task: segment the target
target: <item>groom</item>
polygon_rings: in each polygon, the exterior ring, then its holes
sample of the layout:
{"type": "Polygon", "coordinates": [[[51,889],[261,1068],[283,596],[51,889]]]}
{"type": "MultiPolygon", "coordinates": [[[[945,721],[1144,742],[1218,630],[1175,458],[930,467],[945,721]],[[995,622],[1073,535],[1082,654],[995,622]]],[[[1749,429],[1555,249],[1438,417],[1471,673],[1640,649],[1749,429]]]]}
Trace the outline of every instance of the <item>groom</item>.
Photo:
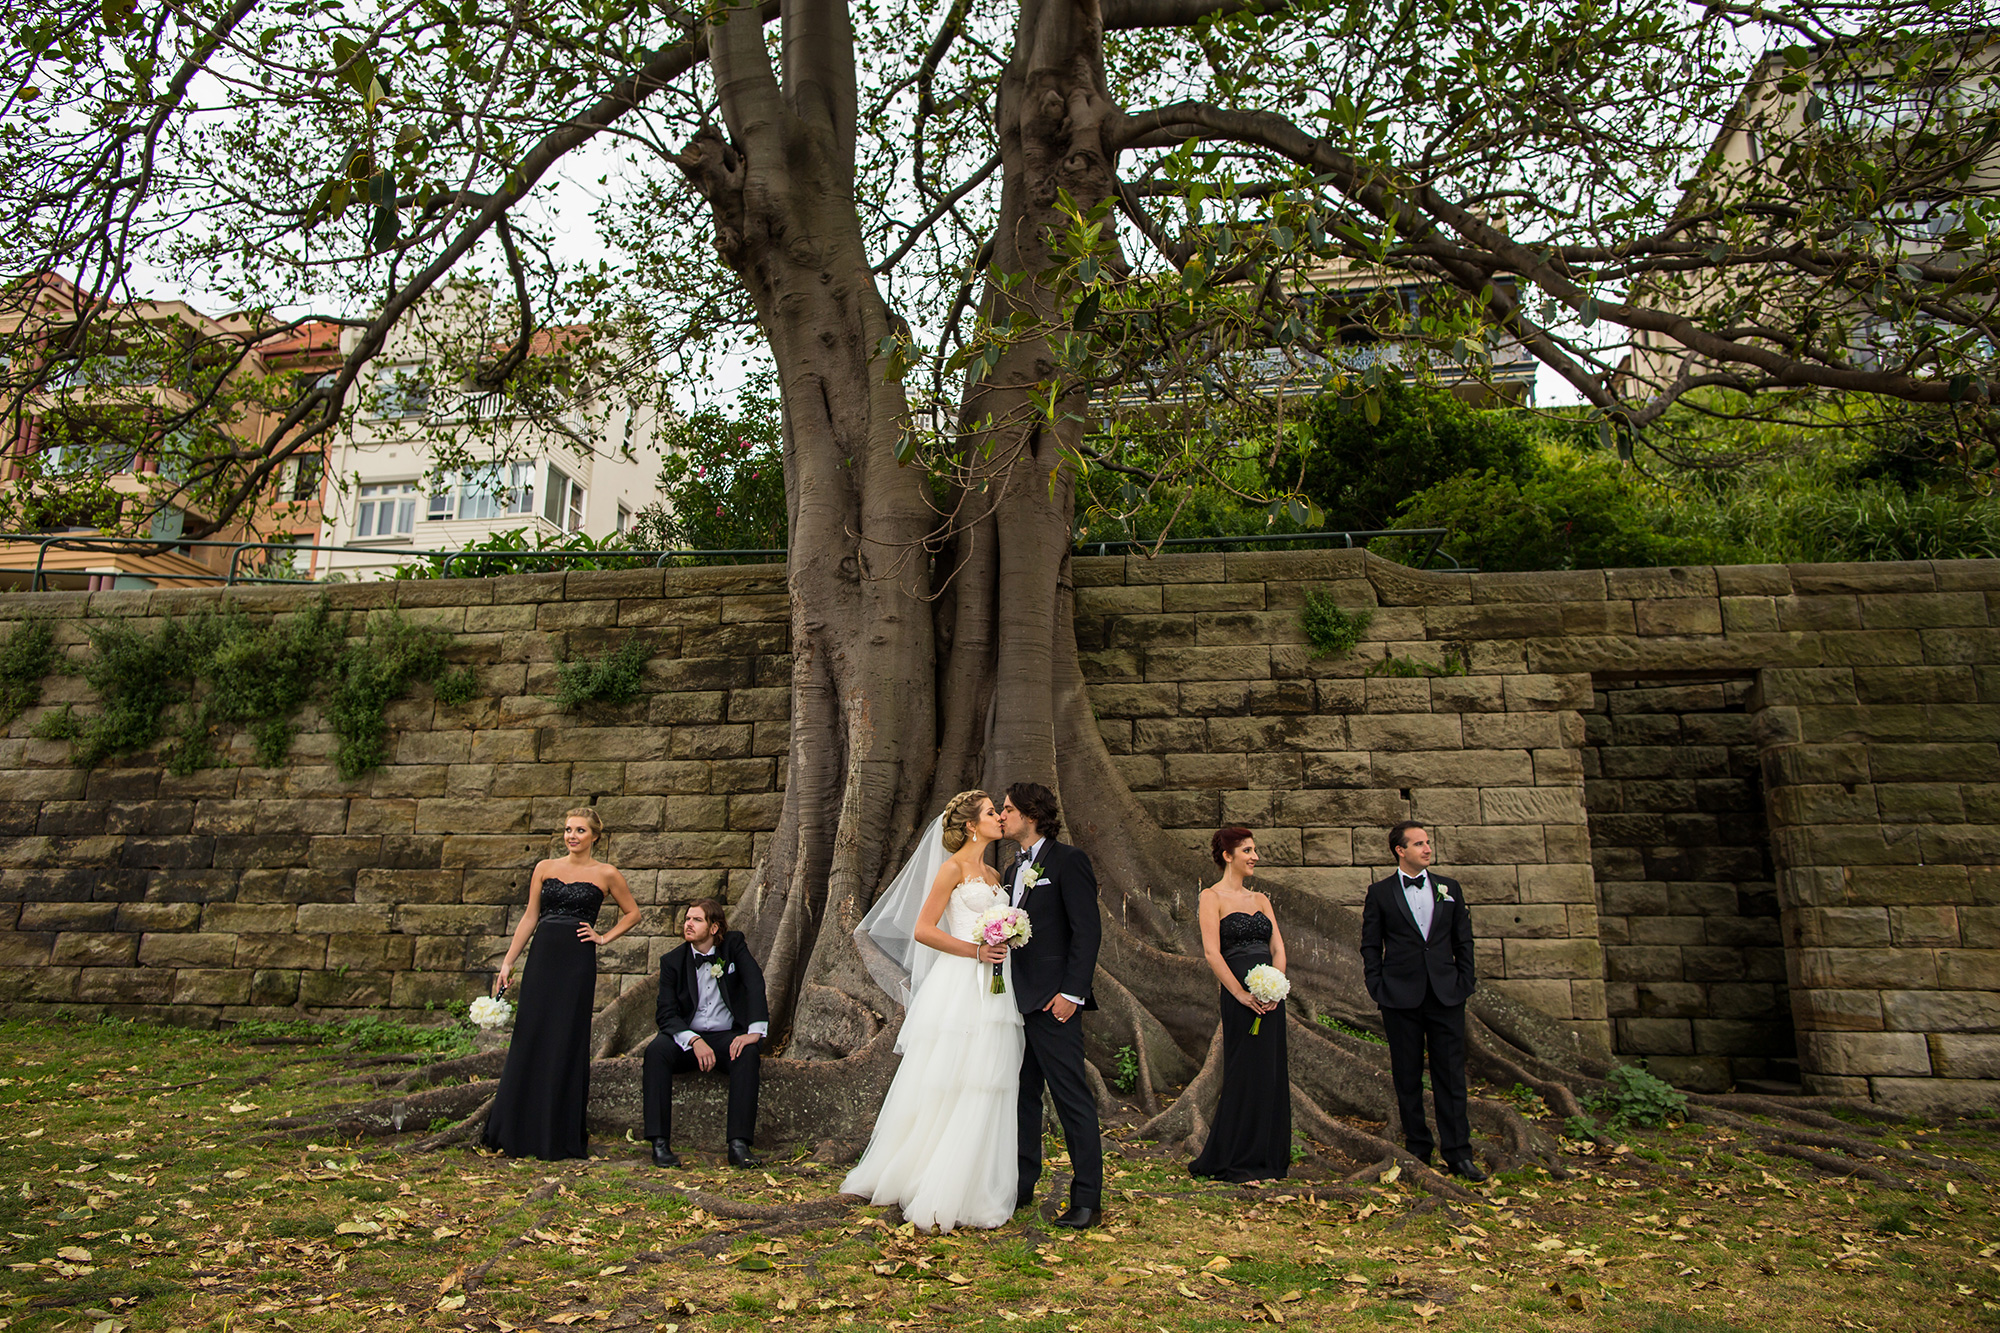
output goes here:
{"type": "Polygon", "coordinates": [[[1062,825],[1055,794],[1038,783],[1017,783],[1009,786],[1001,813],[1002,832],[1023,849],[1003,878],[1013,905],[1026,910],[1033,930],[1029,942],[1014,952],[1013,990],[1024,1019],[1025,1045],[1018,1098],[1018,1208],[1032,1204],[1042,1168],[1042,1091],[1045,1081],[1054,1101],[1073,1171],[1069,1208],[1052,1220],[1055,1226],[1084,1229],[1101,1221],[1102,1149],[1095,1098],[1086,1076],[1080,1012],[1098,1008],[1090,993],[1101,936],[1094,871],[1085,852],[1055,840],[1062,825]]]}

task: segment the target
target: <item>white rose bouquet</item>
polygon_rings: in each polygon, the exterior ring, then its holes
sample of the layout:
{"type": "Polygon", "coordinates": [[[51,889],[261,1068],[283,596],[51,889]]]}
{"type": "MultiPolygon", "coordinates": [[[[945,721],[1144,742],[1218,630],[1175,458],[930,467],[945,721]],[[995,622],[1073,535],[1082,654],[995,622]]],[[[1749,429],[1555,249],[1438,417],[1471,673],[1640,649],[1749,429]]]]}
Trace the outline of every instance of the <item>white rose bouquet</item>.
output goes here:
{"type": "MultiPolygon", "coordinates": [[[[1291,988],[1288,978],[1281,972],[1269,964],[1260,964],[1248,970],[1244,979],[1245,988],[1258,1002],[1269,1004],[1281,1002],[1287,997],[1291,988]]],[[[1251,1026],[1251,1036],[1259,1035],[1263,1015],[1259,1014],[1251,1026]]]]}
{"type": "MultiPolygon", "coordinates": [[[[1018,908],[1004,905],[994,907],[983,913],[976,924],[975,939],[982,945],[1003,944],[1016,949],[1029,941],[1032,936],[1032,928],[1028,913],[1018,908]]],[[[994,964],[990,991],[994,994],[1004,994],[1006,989],[1002,972],[1003,964],[994,964]]]]}
{"type": "Polygon", "coordinates": [[[482,995],[471,1002],[468,1013],[469,1020],[483,1030],[491,1031],[509,1026],[513,1017],[513,1006],[506,1000],[482,995]]]}

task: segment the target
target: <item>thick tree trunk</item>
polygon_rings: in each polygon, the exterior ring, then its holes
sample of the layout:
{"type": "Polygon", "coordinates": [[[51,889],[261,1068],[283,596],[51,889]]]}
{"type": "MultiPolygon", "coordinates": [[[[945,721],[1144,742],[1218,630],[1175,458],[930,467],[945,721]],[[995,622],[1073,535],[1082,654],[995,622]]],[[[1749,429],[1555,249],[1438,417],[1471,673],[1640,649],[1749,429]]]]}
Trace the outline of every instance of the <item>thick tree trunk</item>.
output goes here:
{"type": "Polygon", "coordinates": [[[900,386],[885,378],[874,350],[892,325],[873,278],[852,199],[855,94],[851,36],[843,6],[788,5],[783,19],[784,81],[772,70],[754,8],[736,8],[714,28],[710,44],[729,137],[707,130],[686,150],[682,165],[711,204],[720,252],[754,300],[778,367],[784,413],[792,614],[793,710],[784,807],[763,864],[737,911],[767,969],[774,1022],[799,1056],[837,1058],[865,1045],[881,1028],[881,1013],[857,998],[869,986],[848,937],[880,879],[885,856],[905,844],[922,815],[934,765],[934,660],[925,541],[935,523],[920,469],[899,467],[895,455],[907,414],[900,386]]]}

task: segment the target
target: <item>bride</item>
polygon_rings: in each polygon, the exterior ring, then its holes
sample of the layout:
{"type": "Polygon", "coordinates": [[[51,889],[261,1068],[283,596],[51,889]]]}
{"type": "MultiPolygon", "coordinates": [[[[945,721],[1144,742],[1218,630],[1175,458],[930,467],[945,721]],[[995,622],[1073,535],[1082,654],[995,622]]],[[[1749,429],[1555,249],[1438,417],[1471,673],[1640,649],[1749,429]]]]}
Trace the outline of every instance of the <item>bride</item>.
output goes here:
{"type": "Polygon", "coordinates": [[[986,793],[975,790],[956,795],[919,840],[918,849],[854,933],[861,952],[878,984],[907,1007],[896,1049],[903,1058],[880,1110],[867,1151],[842,1183],[841,1192],[900,1205],[905,1219],[920,1228],[948,1231],[959,1225],[992,1228],[1008,1222],[1015,1208],[1018,1169],[1016,1104],[1024,1043],[1022,1019],[1011,993],[993,994],[990,964],[999,963],[1011,991],[1009,949],[973,943],[980,914],[1009,900],[982,860],[989,845],[1001,835],[999,816],[986,793]]]}

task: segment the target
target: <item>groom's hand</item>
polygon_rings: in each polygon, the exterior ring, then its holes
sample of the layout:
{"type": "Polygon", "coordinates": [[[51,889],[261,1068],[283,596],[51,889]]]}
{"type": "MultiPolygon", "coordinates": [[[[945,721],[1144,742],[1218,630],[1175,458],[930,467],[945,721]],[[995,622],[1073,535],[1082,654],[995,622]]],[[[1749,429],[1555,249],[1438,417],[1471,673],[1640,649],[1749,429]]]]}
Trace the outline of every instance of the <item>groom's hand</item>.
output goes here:
{"type": "Polygon", "coordinates": [[[696,1058],[699,1069],[703,1072],[712,1071],[716,1063],[716,1054],[705,1040],[697,1035],[691,1044],[690,1048],[696,1058]]]}
{"type": "Polygon", "coordinates": [[[730,1045],[730,1057],[733,1062],[739,1058],[745,1049],[757,1043],[760,1039],[759,1034],[747,1033],[742,1033],[733,1038],[730,1045]]]}
{"type": "Polygon", "coordinates": [[[1059,1023],[1067,1023],[1073,1015],[1077,1012],[1078,1006],[1063,996],[1058,994],[1044,1007],[1045,1011],[1051,1013],[1059,1023]]]}

